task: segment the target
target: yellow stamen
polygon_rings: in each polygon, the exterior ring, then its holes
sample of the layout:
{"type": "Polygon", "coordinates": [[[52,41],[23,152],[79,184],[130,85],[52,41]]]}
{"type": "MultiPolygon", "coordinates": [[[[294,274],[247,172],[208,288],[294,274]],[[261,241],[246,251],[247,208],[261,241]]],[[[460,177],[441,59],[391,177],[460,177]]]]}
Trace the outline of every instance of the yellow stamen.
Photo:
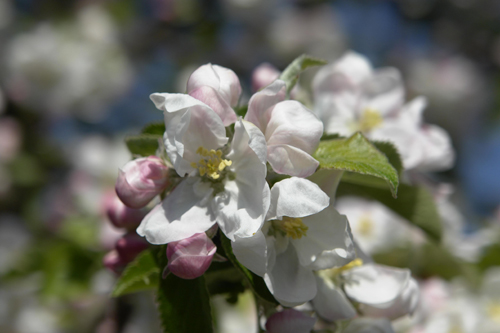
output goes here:
{"type": "Polygon", "coordinates": [[[220,173],[228,166],[232,166],[232,161],[222,158],[222,150],[217,150],[211,149],[210,151],[205,148],[200,146],[196,151],[196,153],[202,156],[198,163],[193,162],[191,165],[193,168],[197,168],[201,177],[205,176],[209,177],[215,180],[220,178],[220,173]]]}
{"type": "Polygon", "coordinates": [[[300,218],[294,218],[285,216],[281,221],[277,220],[273,221],[273,226],[276,228],[281,230],[285,232],[287,237],[291,237],[293,239],[299,239],[307,234],[308,227],[304,224],[300,218]]]}
{"type": "Polygon", "coordinates": [[[349,263],[341,267],[322,270],[319,273],[325,277],[331,278],[332,279],[339,275],[341,273],[351,269],[355,267],[358,267],[363,265],[363,263],[362,259],[358,258],[356,258],[349,263]]]}
{"type": "Polygon", "coordinates": [[[360,219],[356,228],[357,232],[361,235],[366,237],[370,235],[373,231],[374,224],[372,219],[369,216],[365,215],[360,218],[360,219]]]}
{"type": "Polygon", "coordinates": [[[368,109],[365,109],[359,121],[359,130],[362,132],[368,132],[373,129],[381,125],[383,121],[383,119],[379,112],[377,110],[366,108],[368,109]]]}

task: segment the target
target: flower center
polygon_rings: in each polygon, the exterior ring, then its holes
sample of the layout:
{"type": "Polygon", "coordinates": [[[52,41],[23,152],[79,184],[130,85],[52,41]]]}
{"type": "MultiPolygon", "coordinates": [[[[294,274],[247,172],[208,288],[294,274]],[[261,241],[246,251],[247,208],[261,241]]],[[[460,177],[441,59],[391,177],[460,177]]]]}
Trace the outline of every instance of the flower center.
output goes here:
{"type": "Polygon", "coordinates": [[[361,235],[366,237],[370,235],[373,231],[374,224],[372,220],[369,216],[363,215],[360,219],[356,228],[357,232],[361,235]]]}
{"type": "Polygon", "coordinates": [[[359,258],[356,258],[349,263],[341,267],[333,268],[319,271],[320,275],[327,277],[331,279],[335,279],[339,274],[349,270],[355,267],[358,267],[363,265],[363,260],[359,258]]]}
{"type": "Polygon", "coordinates": [[[196,153],[202,156],[198,163],[193,162],[191,165],[193,168],[198,169],[200,176],[205,176],[214,180],[219,179],[222,171],[228,166],[232,166],[232,161],[222,158],[222,151],[218,149],[216,150],[213,149],[209,150],[201,146],[197,149],[196,153]]]}
{"type": "Polygon", "coordinates": [[[300,218],[294,218],[285,216],[282,220],[274,220],[272,223],[273,227],[282,231],[289,237],[293,239],[299,239],[307,234],[308,227],[304,224],[300,218]]]}
{"type": "Polygon", "coordinates": [[[381,125],[383,121],[383,119],[379,112],[376,110],[368,108],[366,108],[363,113],[359,121],[359,130],[362,132],[368,132],[377,127],[381,125]]]}

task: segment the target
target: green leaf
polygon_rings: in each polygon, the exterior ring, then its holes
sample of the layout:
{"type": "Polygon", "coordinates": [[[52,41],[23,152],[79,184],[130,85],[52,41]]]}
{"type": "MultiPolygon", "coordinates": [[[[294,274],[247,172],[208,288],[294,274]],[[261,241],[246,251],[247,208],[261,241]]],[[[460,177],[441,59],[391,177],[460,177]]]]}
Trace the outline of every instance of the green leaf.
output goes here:
{"type": "Polygon", "coordinates": [[[145,250],[136,257],[127,267],[117,282],[111,296],[116,297],[135,292],[148,289],[152,289],[157,287],[160,274],[160,270],[150,250],[145,250]]]}
{"type": "Polygon", "coordinates": [[[232,249],[231,242],[226,236],[220,233],[221,243],[227,257],[231,262],[243,275],[256,295],[259,297],[260,301],[277,305],[279,304],[275,299],[268,289],[263,279],[249,270],[238,261],[233,253],[232,249]]]}
{"type": "Polygon", "coordinates": [[[297,82],[300,73],[309,67],[320,66],[327,64],[328,63],[324,60],[316,58],[303,54],[297,58],[291,63],[286,68],[282,73],[278,79],[285,81],[287,89],[287,93],[288,95],[297,82]]]}
{"type": "Polygon", "coordinates": [[[163,122],[155,122],[148,124],[142,129],[141,133],[143,134],[147,134],[156,135],[160,137],[162,137],[165,131],[165,123],[163,122]]]}
{"type": "Polygon", "coordinates": [[[125,139],[126,144],[130,152],[135,155],[146,156],[155,155],[158,148],[158,141],[161,137],[157,135],[149,134],[143,134],[136,136],[130,136],[125,139]]]}
{"type": "Polygon", "coordinates": [[[368,187],[348,182],[341,181],[336,192],[338,196],[349,195],[355,195],[379,201],[398,214],[420,228],[433,240],[440,241],[442,233],[442,229],[441,220],[431,193],[425,188],[421,186],[412,186],[405,184],[400,185],[398,191],[398,198],[396,199],[391,196],[391,192],[382,188],[368,187]]]}
{"type": "Polygon", "coordinates": [[[213,333],[211,314],[211,310],[208,291],[205,282],[204,276],[189,280],[182,279],[170,273],[165,279],[161,279],[157,297],[159,314],[164,333],[191,333],[195,332],[206,333],[213,333]]]}
{"type": "Polygon", "coordinates": [[[387,182],[394,197],[396,197],[399,183],[398,171],[391,165],[387,157],[382,153],[359,132],[347,139],[338,139],[325,141],[321,141],[318,148],[313,156],[320,162],[320,168],[341,170],[354,172],[365,175],[374,176],[382,179],[387,182]]]}
{"type": "Polygon", "coordinates": [[[381,152],[386,155],[387,159],[388,159],[390,164],[395,168],[399,176],[400,175],[401,175],[404,170],[404,169],[400,154],[394,144],[390,142],[380,141],[371,141],[374,146],[381,152]]]}
{"type": "MultiPolygon", "coordinates": [[[[204,276],[189,280],[182,279],[170,273],[165,279],[159,276],[159,287],[157,293],[157,306],[163,330],[166,333],[190,333],[194,332],[207,333],[212,333],[213,331],[211,315],[212,313],[210,305],[209,296],[204,276]]],[[[163,269],[168,263],[166,252],[167,244],[160,246],[154,246],[151,248],[157,267],[163,269]]]]}

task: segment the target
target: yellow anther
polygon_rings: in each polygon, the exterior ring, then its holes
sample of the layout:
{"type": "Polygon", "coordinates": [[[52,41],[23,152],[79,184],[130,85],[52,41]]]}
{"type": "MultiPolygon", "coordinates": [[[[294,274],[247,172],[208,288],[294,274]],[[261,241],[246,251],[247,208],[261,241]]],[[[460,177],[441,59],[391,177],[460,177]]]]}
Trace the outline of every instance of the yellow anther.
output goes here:
{"type": "Polygon", "coordinates": [[[360,218],[360,219],[356,228],[356,229],[360,235],[365,236],[369,236],[373,231],[374,225],[373,221],[369,216],[365,215],[360,218]]]}
{"type": "Polygon", "coordinates": [[[202,156],[198,163],[191,163],[191,166],[198,169],[200,176],[205,176],[209,177],[215,180],[220,178],[220,173],[228,166],[232,165],[232,161],[224,159],[222,159],[222,150],[217,150],[211,149],[210,151],[205,148],[200,146],[196,151],[196,153],[202,156]]]}
{"type": "Polygon", "coordinates": [[[359,130],[362,132],[367,132],[381,125],[383,121],[383,119],[379,112],[377,110],[366,108],[368,109],[365,109],[359,121],[359,130]]]}
{"type": "Polygon", "coordinates": [[[285,217],[281,220],[273,220],[273,226],[278,229],[284,231],[287,237],[291,237],[293,239],[299,239],[307,234],[308,226],[305,225],[300,218],[285,217]]]}
{"type": "Polygon", "coordinates": [[[323,276],[328,278],[333,279],[340,274],[353,268],[358,267],[363,265],[363,263],[362,259],[358,258],[356,258],[349,263],[341,267],[322,270],[318,273],[323,276]]]}

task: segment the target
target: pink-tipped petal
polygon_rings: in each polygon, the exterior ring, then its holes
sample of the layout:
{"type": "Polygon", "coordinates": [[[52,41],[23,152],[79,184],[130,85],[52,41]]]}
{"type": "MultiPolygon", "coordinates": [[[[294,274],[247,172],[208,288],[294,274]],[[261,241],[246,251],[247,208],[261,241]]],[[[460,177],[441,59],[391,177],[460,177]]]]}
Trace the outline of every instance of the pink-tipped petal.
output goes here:
{"type": "Polygon", "coordinates": [[[169,185],[168,168],[161,159],[155,156],[148,156],[150,157],[141,158],[128,162],[119,173],[115,188],[118,196],[124,204],[132,208],[141,208],[148,204],[155,196],[159,194],[169,185]]]}
{"type": "Polygon", "coordinates": [[[213,257],[216,251],[216,247],[210,238],[209,239],[205,233],[198,233],[186,239],[168,244],[166,253],[168,261],[168,268],[171,273],[183,279],[193,279],[203,275],[210,265],[213,257]]]}

